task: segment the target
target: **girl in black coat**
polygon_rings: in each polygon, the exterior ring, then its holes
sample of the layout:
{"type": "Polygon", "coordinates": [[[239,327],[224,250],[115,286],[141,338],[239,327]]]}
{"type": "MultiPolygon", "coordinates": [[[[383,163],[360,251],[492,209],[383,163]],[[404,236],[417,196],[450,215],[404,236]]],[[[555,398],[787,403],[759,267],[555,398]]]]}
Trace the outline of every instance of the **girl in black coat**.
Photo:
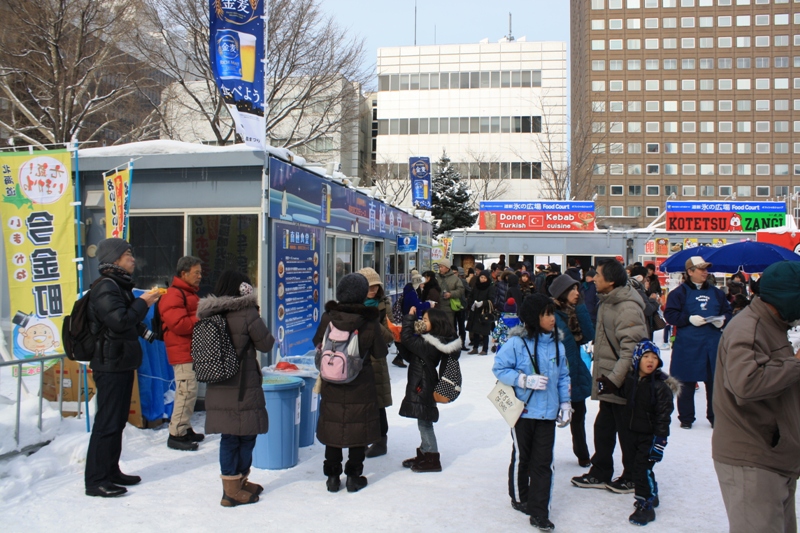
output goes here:
{"type": "Polygon", "coordinates": [[[404,316],[401,339],[409,358],[408,378],[405,397],[402,402],[399,414],[405,417],[417,419],[421,437],[421,444],[417,451],[417,456],[403,461],[403,466],[417,472],[438,472],[442,470],[433,424],[440,417],[434,398],[434,390],[439,380],[437,368],[442,361],[441,368],[445,369],[447,357],[459,357],[462,343],[446,313],[438,309],[431,309],[426,312],[421,322],[416,322],[416,308],[411,308],[408,314],[404,316]]]}
{"type": "Polygon", "coordinates": [[[471,335],[472,343],[473,347],[469,354],[478,354],[478,347],[481,346],[481,355],[487,355],[488,349],[489,336],[494,328],[495,320],[495,315],[492,302],[495,300],[495,290],[490,277],[487,273],[482,272],[479,276],[471,295],[469,303],[470,317],[467,328],[471,335]]]}

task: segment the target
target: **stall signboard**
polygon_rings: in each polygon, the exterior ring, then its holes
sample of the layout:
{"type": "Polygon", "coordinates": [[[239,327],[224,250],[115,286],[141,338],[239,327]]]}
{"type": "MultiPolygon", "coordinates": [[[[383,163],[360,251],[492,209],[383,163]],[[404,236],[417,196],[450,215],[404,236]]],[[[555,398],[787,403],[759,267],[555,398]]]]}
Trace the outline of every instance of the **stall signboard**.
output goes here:
{"type": "Polygon", "coordinates": [[[416,235],[399,235],[397,238],[397,253],[416,253],[418,250],[418,239],[416,235]]]}
{"type": "Polygon", "coordinates": [[[509,201],[480,201],[479,229],[499,230],[548,231],[591,231],[595,229],[595,207],[594,202],[582,202],[540,200],[527,202],[509,201]]]}
{"type": "Polygon", "coordinates": [[[117,238],[128,239],[128,215],[130,208],[130,186],[132,170],[132,165],[128,165],[123,169],[115,169],[104,174],[104,191],[106,222],[106,238],[117,238]]]}
{"type": "MultiPolygon", "coordinates": [[[[0,165],[3,181],[1,209],[4,242],[13,328],[12,332],[11,351],[18,360],[65,353],[61,344],[61,330],[64,314],[70,312],[78,292],[75,262],[75,219],[70,158],[70,153],[63,150],[3,154],[0,158],[0,165]]],[[[24,374],[37,374],[40,368],[38,364],[23,367],[24,374]]]]}
{"type": "Polygon", "coordinates": [[[276,357],[304,355],[314,349],[313,338],[320,320],[321,308],[320,262],[322,230],[317,227],[292,223],[286,223],[275,221],[274,227],[273,241],[275,245],[276,274],[273,281],[275,334],[276,340],[276,357]]]}
{"type": "Polygon", "coordinates": [[[429,157],[409,157],[409,173],[411,182],[412,198],[412,202],[415,207],[426,209],[431,209],[431,177],[430,170],[431,166],[429,157]]]}
{"type": "Polygon", "coordinates": [[[444,258],[450,258],[451,251],[451,247],[453,239],[450,237],[440,237],[438,244],[431,248],[431,265],[439,263],[437,262],[444,258]]]}
{"type": "Polygon", "coordinates": [[[667,201],[666,206],[666,230],[672,232],[684,231],[689,232],[754,232],[760,229],[783,226],[786,218],[786,204],[782,202],[743,202],[737,201],[705,202],[667,201]]]}
{"type": "Polygon", "coordinates": [[[266,112],[267,96],[265,84],[266,50],[266,0],[235,1],[231,0],[217,0],[209,3],[209,47],[210,63],[216,84],[227,109],[234,120],[236,131],[247,145],[262,150],[266,150],[266,112]]]}
{"type": "Polygon", "coordinates": [[[392,239],[399,235],[409,233],[421,236],[423,242],[430,240],[431,224],[372,198],[354,189],[331,181],[309,171],[271,157],[269,161],[270,201],[270,216],[284,221],[302,223],[357,234],[392,239]]]}

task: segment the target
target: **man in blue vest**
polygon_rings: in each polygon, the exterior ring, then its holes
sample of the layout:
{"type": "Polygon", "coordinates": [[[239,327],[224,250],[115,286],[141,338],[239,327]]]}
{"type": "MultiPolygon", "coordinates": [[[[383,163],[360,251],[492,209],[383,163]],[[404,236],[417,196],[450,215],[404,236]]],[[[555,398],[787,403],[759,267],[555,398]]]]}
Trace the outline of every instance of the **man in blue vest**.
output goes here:
{"type": "Polygon", "coordinates": [[[714,415],[712,403],[714,376],[717,350],[723,326],[729,322],[732,316],[732,311],[722,291],[708,282],[709,274],[708,270],[712,265],[699,256],[692,256],[685,263],[686,281],[675,289],[669,292],[665,313],[666,321],[677,329],[671,357],[670,374],[681,382],[682,388],[677,401],[679,420],[683,429],[690,429],[695,420],[694,394],[697,382],[704,381],[707,400],[707,418],[713,428],[714,422],[714,415]]]}

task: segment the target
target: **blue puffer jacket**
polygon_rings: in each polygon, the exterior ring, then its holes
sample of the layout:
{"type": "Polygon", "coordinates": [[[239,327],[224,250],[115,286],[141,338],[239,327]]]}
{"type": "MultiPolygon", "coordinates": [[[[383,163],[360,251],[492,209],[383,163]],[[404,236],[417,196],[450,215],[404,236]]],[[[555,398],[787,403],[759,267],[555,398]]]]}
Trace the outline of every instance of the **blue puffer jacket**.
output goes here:
{"type": "Polygon", "coordinates": [[[492,370],[497,379],[507,385],[513,385],[517,398],[528,403],[521,416],[525,418],[544,420],[556,420],[560,403],[570,402],[570,375],[563,344],[555,341],[552,334],[540,334],[537,342],[528,336],[524,326],[519,326],[510,331],[508,340],[497,353],[492,370]],[[534,391],[517,387],[518,374],[533,375],[534,371],[531,358],[535,353],[539,374],[549,377],[547,389],[534,391]]]}
{"type": "Polygon", "coordinates": [[[565,348],[565,353],[569,366],[572,389],[571,394],[572,401],[582,401],[591,395],[592,385],[592,377],[588,368],[582,359],[579,346],[594,340],[595,330],[585,304],[578,304],[576,308],[576,313],[583,337],[579,343],[575,341],[575,337],[568,326],[568,316],[566,312],[559,309],[556,310],[556,325],[561,336],[561,340],[565,348]]]}

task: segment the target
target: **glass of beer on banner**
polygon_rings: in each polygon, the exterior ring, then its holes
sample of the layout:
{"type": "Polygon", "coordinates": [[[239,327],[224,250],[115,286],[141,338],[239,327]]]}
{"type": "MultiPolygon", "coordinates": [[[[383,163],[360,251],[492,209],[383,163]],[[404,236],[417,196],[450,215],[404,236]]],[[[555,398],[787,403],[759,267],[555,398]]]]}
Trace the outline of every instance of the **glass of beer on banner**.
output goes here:
{"type": "Polygon", "coordinates": [[[241,71],[241,79],[246,82],[254,83],[255,74],[256,52],[256,36],[250,34],[239,32],[241,71]]]}

